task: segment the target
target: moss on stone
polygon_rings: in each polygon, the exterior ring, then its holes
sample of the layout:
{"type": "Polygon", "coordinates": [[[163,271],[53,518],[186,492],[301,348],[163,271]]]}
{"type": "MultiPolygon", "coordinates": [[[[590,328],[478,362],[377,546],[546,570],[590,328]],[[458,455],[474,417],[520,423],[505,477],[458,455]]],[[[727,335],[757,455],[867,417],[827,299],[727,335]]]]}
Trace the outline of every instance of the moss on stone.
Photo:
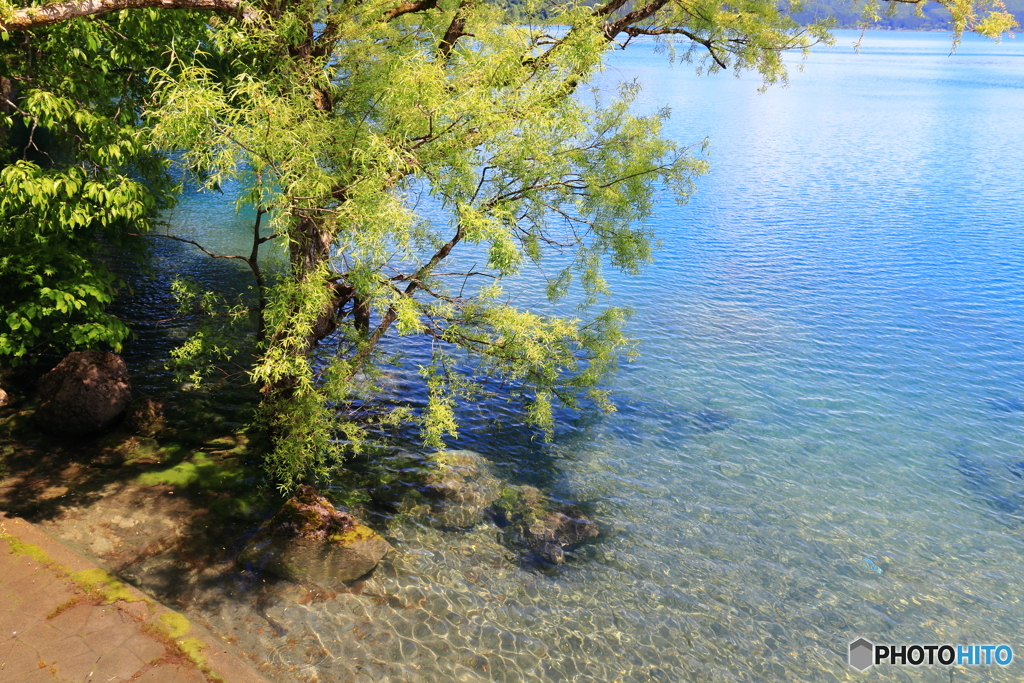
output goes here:
{"type": "Polygon", "coordinates": [[[206,658],[202,653],[208,646],[205,642],[195,637],[179,639],[176,642],[181,651],[197,666],[205,669],[207,662],[206,658]]]}
{"type": "Polygon", "coordinates": [[[114,432],[100,439],[93,445],[91,458],[94,463],[103,464],[158,463],[164,460],[168,456],[168,452],[154,438],[135,435],[129,435],[122,432],[114,432]]]}
{"type": "Polygon", "coordinates": [[[31,405],[23,409],[0,420],[0,433],[9,438],[19,439],[20,437],[38,434],[38,430],[32,419],[38,402],[34,400],[31,405]]]}
{"type": "Polygon", "coordinates": [[[191,628],[189,620],[182,615],[175,612],[167,612],[160,615],[159,619],[161,626],[170,638],[177,639],[187,634],[191,628]]]}
{"type": "Polygon", "coordinates": [[[378,537],[377,533],[369,527],[357,523],[351,528],[343,532],[332,534],[327,538],[332,542],[344,546],[348,546],[361,541],[366,541],[378,537]]]}
{"type": "Polygon", "coordinates": [[[126,454],[125,461],[126,464],[144,461],[161,462],[167,455],[155,438],[147,437],[133,437],[132,442],[132,446],[126,454]]]}
{"type": "Polygon", "coordinates": [[[237,496],[221,498],[213,502],[210,506],[210,511],[218,516],[239,519],[251,519],[257,517],[263,511],[267,509],[269,501],[267,497],[263,492],[255,491],[249,491],[237,496]]]}
{"type": "Polygon", "coordinates": [[[53,561],[45,551],[37,545],[23,542],[14,537],[7,534],[0,534],[0,538],[4,538],[8,543],[13,553],[25,555],[35,560],[41,564],[53,564],[53,561]]]}
{"type": "Polygon", "coordinates": [[[549,501],[537,488],[530,486],[521,486],[509,485],[501,489],[496,505],[505,511],[507,515],[514,516],[529,520],[539,518],[545,514],[549,506],[549,501]]]}
{"type": "Polygon", "coordinates": [[[242,475],[241,469],[235,461],[230,459],[216,460],[201,452],[197,452],[190,458],[168,469],[150,472],[140,475],[137,480],[140,485],[150,486],[163,484],[182,487],[195,485],[204,488],[219,490],[234,488],[241,483],[242,475]]]}
{"type": "Polygon", "coordinates": [[[103,569],[95,568],[71,574],[71,578],[81,587],[88,592],[98,594],[103,600],[104,604],[110,604],[119,600],[123,600],[127,602],[140,602],[146,599],[133,596],[126,585],[115,578],[103,569]]]}

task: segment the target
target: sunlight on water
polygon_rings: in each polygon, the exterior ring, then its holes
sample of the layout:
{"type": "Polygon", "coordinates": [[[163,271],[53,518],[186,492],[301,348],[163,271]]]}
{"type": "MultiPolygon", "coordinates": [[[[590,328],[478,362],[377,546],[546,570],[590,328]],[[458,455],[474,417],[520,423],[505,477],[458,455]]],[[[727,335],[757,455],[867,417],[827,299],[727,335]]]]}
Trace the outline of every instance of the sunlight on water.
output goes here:
{"type": "MultiPolygon", "coordinates": [[[[894,643],[1008,643],[1024,655],[1024,458],[1024,205],[1019,180],[1024,158],[1024,46],[1011,41],[996,45],[969,36],[951,58],[948,37],[937,34],[870,34],[859,56],[849,48],[856,35],[841,31],[837,48],[816,51],[788,87],[758,94],[755,78],[697,78],[640,42],[614,56],[604,82],[638,79],[644,86],[640,110],[672,106],[671,134],[685,143],[711,136],[713,170],[687,208],[666,201],[652,223],[665,245],[644,277],[611,283],[623,302],[638,309],[633,329],[642,340],[642,358],[613,379],[619,412],[606,418],[570,417],[550,448],[536,442],[507,405],[468,415],[462,446],[482,452],[503,478],[539,485],[557,498],[580,503],[602,526],[602,536],[550,575],[519,565],[489,521],[463,533],[392,524],[385,533],[400,552],[361,591],[321,603],[273,602],[264,612],[290,631],[279,638],[230,585],[237,606],[197,612],[213,627],[263,655],[277,680],[366,681],[724,681],[951,680],[945,667],[877,668],[862,676],[845,665],[847,643],[859,637],[894,643]]],[[[1017,661],[1009,667],[960,667],[956,681],[1015,681],[1023,678],[1017,661]]]]}

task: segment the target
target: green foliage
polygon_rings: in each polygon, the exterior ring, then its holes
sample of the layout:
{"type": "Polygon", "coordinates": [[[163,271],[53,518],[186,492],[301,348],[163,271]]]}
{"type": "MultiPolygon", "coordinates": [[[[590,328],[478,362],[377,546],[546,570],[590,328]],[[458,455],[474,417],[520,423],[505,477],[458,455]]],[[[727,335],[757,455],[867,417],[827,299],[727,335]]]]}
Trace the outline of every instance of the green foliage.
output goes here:
{"type": "Polygon", "coordinates": [[[24,36],[0,40],[0,212],[0,358],[19,364],[45,353],[62,353],[72,349],[106,347],[118,350],[129,333],[128,326],[105,311],[118,291],[118,282],[103,260],[104,248],[131,249],[127,233],[146,232],[156,209],[170,199],[165,159],[149,147],[145,130],[139,127],[138,114],[151,88],[142,65],[161,63],[167,42],[206,30],[197,15],[125,12],[98,19],[71,21],[24,36]]]}
{"type": "Polygon", "coordinates": [[[129,331],[126,325],[104,311],[116,292],[115,279],[108,269],[91,258],[98,249],[85,237],[117,221],[139,220],[145,215],[147,194],[139,184],[122,177],[115,183],[101,183],[90,180],[81,168],[74,167],[58,171],[47,171],[28,161],[19,161],[0,170],[0,250],[0,288],[5,294],[0,313],[0,356],[17,361],[45,349],[93,348],[103,345],[118,349],[129,331]]]}
{"type": "Polygon", "coordinates": [[[184,388],[194,390],[202,387],[205,380],[219,370],[225,370],[245,343],[246,335],[251,339],[251,315],[250,307],[241,302],[230,306],[220,293],[205,291],[194,282],[180,276],[171,282],[172,293],[178,305],[178,314],[184,316],[191,316],[197,321],[194,332],[183,344],[172,350],[167,366],[174,373],[177,380],[185,383],[184,388]]]}
{"type": "Polygon", "coordinates": [[[379,355],[382,335],[426,334],[437,340],[434,362],[422,370],[430,404],[422,414],[378,411],[378,421],[419,420],[426,443],[440,448],[457,430],[455,404],[480,392],[480,386],[456,369],[467,352],[480,372],[506,379],[528,403],[528,421],[550,431],[553,400],[575,406],[582,397],[608,408],[599,380],[632,345],[622,326],[629,313],[612,305],[587,320],[518,309],[506,301],[500,281],[557,256],[560,263],[548,291],[555,300],[579,288],[584,307],[598,307],[609,293],[601,270],[608,265],[635,274],[650,260],[654,239],[642,222],[651,214],[657,192],[670,192],[683,202],[707,162],[659,135],[668,112],[637,118],[628,112],[638,89],[627,85],[612,100],[597,91],[581,97],[565,84],[582,82],[598,69],[609,43],[591,29],[594,21],[586,7],[568,8],[564,17],[580,25],[549,48],[543,31],[506,25],[493,6],[472,7],[472,42],[459,43],[446,61],[438,58],[435,41],[452,20],[452,13],[432,12],[391,24],[306,2],[296,16],[321,18],[337,35],[319,59],[295,60],[295,42],[309,40],[304,31],[289,39],[290,18],[273,27],[233,25],[218,39],[259,55],[270,71],[223,82],[212,70],[183,57],[159,74],[158,106],[149,113],[156,141],[179,154],[187,169],[211,185],[233,178],[260,185],[258,202],[276,207],[271,228],[289,235],[292,274],[271,288],[266,318],[269,337],[252,377],[267,389],[264,419],[278,438],[268,465],[275,479],[289,487],[310,471],[324,472],[345,450],[359,450],[367,438],[365,415],[348,416],[344,406],[365,389],[366,370],[379,355]],[[449,277],[437,274],[455,250],[483,251],[486,268],[449,277]],[[438,220],[415,211],[416,196],[426,191],[449,210],[450,220],[438,220]],[[338,326],[332,354],[312,354],[326,319],[338,326]],[[356,301],[374,322],[359,329],[356,301]],[[466,287],[468,279],[491,282],[466,287]]]}

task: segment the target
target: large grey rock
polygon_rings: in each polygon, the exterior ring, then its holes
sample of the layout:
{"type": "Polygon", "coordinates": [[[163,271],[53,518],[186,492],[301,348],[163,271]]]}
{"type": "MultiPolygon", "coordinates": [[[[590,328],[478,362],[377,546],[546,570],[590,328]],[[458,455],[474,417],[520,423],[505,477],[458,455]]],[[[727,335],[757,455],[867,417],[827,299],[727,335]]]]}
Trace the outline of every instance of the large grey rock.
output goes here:
{"type": "Polygon", "coordinates": [[[72,435],[90,434],[106,428],[115,422],[131,401],[131,386],[126,366],[121,357],[114,354],[97,351],[85,351],[70,353],[52,370],[38,381],[38,390],[42,401],[36,413],[36,421],[45,429],[72,435]]]}
{"type": "Polygon", "coordinates": [[[311,583],[326,587],[357,579],[374,569],[391,549],[390,544],[374,531],[347,513],[339,511],[312,487],[304,486],[282,506],[281,510],[262,528],[239,556],[239,562],[250,564],[283,578],[302,583],[311,583]]]}
{"type": "Polygon", "coordinates": [[[467,528],[482,522],[490,506],[499,498],[502,484],[489,472],[486,460],[480,454],[467,450],[452,450],[427,456],[418,475],[418,483],[414,490],[409,491],[398,507],[399,512],[419,519],[432,526],[446,528],[467,528]]]}
{"type": "Polygon", "coordinates": [[[272,537],[253,547],[248,557],[260,556],[256,563],[264,570],[282,578],[301,583],[312,583],[325,587],[329,587],[360,578],[373,570],[391,549],[390,544],[370,528],[358,524],[354,529],[327,542],[314,542],[295,539],[289,540],[272,537]]]}

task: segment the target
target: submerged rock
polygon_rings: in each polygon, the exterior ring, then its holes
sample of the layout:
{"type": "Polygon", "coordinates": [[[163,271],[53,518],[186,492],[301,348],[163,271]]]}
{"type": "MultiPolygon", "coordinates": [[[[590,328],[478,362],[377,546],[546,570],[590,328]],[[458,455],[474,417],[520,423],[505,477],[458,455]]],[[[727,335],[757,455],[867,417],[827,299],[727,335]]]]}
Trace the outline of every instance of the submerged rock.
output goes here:
{"type": "Polygon", "coordinates": [[[496,520],[502,529],[502,536],[505,543],[520,553],[526,561],[559,564],[564,562],[568,551],[588,539],[597,537],[600,533],[597,524],[587,517],[577,505],[553,505],[537,488],[530,486],[509,486],[501,491],[501,498],[494,511],[496,520]]]}
{"type": "Polygon", "coordinates": [[[349,514],[338,510],[312,487],[304,485],[256,535],[239,557],[240,562],[250,564],[283,578],[300,583],[312,583],[327,587],[360,578],[375,568],[391,549],[390,544],[372,529],[360,523],[349,514]]]}
{"type": "Polygon", "coordinates": [[[983,500],[996,511],[1013,515],[1018,514],[1024,509],[1024,491],[1019,489],[1023,466],[1021,462],[1001,462],[996,459],[982,457],[963,446],[958,446],[952,450],[956,468],[965,478],[966,484],[983,500]]]}
{"type": "Polygon", "coordinates": [[[166,427],[164,402],[148,397],[141,397],[131,403],[128,407],[125,418],[125,426],[132,432],[141,436],[150,437],[154,436],[166,427]]]}
{"type": "Polygon", "coordinates": [[[734,477],[742,475],[746,470],[744,466],[736,463],[727,462],[719,463],[719,470],[726,476],[734,477]]]}
{"type": "Polygon", "coordinates": [[[83,435],[101,431],[115,422],[131,401],[131,387],[126,366],[122,358],[114,354],[96,351],[70,353],[52,370],[38,381],[38,390],[42,401],[36,413],[36,420],[44,429],[56,431],[70,435],[83,435]]]}
{"type": "Polygon", "coordinates": [[[1024,412],[1024,400],[1017,398],[992,398],[985,401],[993,410],[1010,413],[1015,412],[1024,412]]]}
{"type": "Polygon", "coordinates": [[[530,521],[525,527],[525,538],[532,552],[546,561],[557,564],[565,561],[565,548],[577,545],[587,539],[596,537],[599,533],[596,524],[584,515],[576,505],[567,505],[548,512],[543,517],[530,521]]]}
{"type": "Polygon", "coordinates": [[[706,433],[728,429],[732,425],[734,418],[727,412],[720,410],[707,408],[689,412],[688,417],[693,427],[699,431],[706,433]]]}
{"type": "Polygon", "coordinates": [[[471,527],[483,521],[490,506],[498,499],[501,488],[500,481],[490,473],[485,459],[480,454],[467,450],[453,450],[434,454],[424,458],[418,472],[411,472],[411,478],[415,480],[415,486],[406,491],[403,499],[397,505],[399,512],[418,519],[432,526],[446,528],[464,528],[471,527]]]}

